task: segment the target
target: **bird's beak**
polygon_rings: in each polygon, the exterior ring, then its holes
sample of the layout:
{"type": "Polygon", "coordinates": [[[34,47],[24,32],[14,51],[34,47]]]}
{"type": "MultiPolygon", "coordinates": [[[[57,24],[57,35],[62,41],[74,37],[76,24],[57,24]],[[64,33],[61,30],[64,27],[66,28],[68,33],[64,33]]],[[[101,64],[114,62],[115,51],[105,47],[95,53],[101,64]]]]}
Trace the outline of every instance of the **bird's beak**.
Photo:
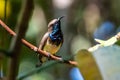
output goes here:
{"type": "Polygon", "coordinates": [[[65,17],[63,16],[59,17],[57,20],[59,21],[63,18],[65,17]]]}

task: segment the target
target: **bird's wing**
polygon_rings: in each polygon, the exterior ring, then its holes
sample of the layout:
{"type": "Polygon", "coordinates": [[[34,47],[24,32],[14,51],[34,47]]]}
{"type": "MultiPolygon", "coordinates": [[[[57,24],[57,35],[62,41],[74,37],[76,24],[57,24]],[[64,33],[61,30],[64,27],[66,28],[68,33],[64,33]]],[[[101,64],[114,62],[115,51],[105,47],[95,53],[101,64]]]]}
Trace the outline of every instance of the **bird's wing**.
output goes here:
{"type": "Polygon", "coordinates": [[[41,40],[41,41],[39,45],[39,49],[41,49],[42,50],[49,36],[49,32],[45,33],[45,34],[41,40]]]}

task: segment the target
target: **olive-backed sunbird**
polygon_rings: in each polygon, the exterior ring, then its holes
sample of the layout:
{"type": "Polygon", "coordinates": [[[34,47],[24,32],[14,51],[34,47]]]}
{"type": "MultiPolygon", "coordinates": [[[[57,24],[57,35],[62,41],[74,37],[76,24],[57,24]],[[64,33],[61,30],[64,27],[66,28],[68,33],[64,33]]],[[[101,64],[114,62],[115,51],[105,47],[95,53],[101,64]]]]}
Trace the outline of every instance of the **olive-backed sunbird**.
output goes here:
{"type": "MultiPolygon", "coordinates": [[[[61,21],[60,20],[65,16],[62,16],[57,19],[54,19],[49,22],[48,26],[48,30],[45,34],[41,40],[39,47],[39,49],[43,50],[44,51],[54,55],[58,52],[61,47],[63,43],[63,34],[61,28],[61,21]]],[[[42,55],[38,54],[39,59],[39,63],[35,66],[40,66],[43,62],[47,61],[47,58],[42,55]]]]}

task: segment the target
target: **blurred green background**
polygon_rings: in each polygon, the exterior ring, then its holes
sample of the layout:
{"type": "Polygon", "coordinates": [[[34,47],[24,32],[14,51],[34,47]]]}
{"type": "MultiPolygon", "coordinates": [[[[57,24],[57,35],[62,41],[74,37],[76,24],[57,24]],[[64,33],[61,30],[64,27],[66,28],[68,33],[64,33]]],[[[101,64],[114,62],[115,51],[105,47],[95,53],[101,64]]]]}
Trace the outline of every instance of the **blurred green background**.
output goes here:
{"type": "MultiPolygon", "coordinates": [[[[55,18],[57,18],[63,15],[66,17],[61,21],[62,27],[61,26],[64,36],[64,42],[62,47],[58,53],[56,54],[58,55],[64,57],[62,58],[67,58],[76,53],[78,50],[83,49],[87,49],[97,43],[94,40],[94,38],[103,39],[101,40],[106,40],[108,39],[117,33],[120,32],[120,4],[120,0],[34,0],[34,9],[33,13],[29,22],[29,26],[26,33],[25,39],[38,47],[41,39],[44,34],[47,30],[47,25],[49,21],[55,18]]],[[[46,62],[41,68],[37,69],[36,68],[35,66],[38,61],[37,56],[37,54],[29,49],[23,45],[22,50],[20,56],[19,70],[18,74],[17,79],[19,79],[24,75],[32,71],[33,71],[33,75],[27,76],[21,79],[22,80],[83,80],[82,77],[76,78],[73,76],[73,73],[77,75],[77,72],[75,72],[74,67],[70,65],[65,64],[61,64],[50,61],[51,62],[46,62]]],[[[22,1],[24,0],[0,0],[0,19],[4,21],[11,29],[15,31],[16,24],[20,17],[20,12],[22,5],[22,1]],[[6,9],[6,16],[5,13],[5,1],[7,2],[6,9]]],[[[4,50],[9,52],[12,38],[0,25],[0,50],[4,50]]],[[[1,61],[3,64],[3,75],[6,76],[8,67],[9,60],[7,56],[3,57],[1,57],[1,61]]],[[[119,42],[116,44],[119,45],[119,42]]]]}

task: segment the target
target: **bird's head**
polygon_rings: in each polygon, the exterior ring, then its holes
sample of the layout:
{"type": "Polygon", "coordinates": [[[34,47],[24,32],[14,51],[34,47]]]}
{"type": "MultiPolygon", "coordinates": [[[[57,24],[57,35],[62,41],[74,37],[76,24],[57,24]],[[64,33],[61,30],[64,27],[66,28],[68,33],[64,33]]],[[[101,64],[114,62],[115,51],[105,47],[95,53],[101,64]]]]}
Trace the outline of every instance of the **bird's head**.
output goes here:
{"type": "Polygon", "coordinates": [[[48,31],[52,31],[54,29],[60,29],[61,25],[61,21],[60,20],[65,16],[62,16],[57,19],[54,19],[49,22],[48,27],[48,31]]]}

